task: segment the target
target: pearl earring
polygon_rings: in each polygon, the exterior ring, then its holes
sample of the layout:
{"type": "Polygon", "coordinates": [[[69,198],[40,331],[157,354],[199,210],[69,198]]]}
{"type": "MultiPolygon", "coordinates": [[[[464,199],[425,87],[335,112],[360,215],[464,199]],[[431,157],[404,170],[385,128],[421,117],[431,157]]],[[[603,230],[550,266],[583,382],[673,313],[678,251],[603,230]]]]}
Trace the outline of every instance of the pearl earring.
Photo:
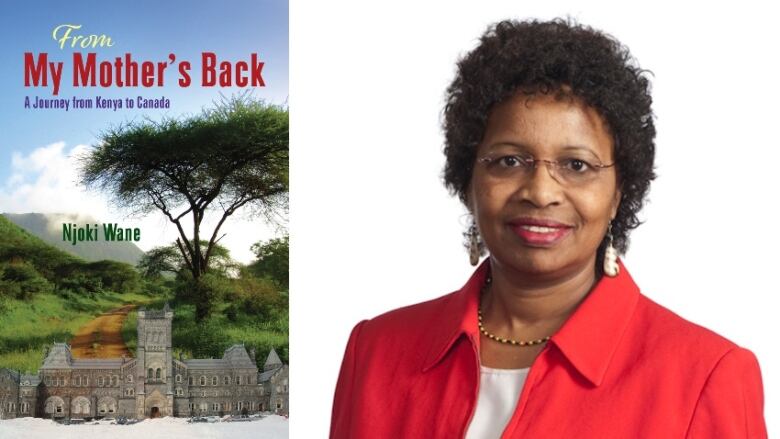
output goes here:
{"type": "Polygon", "coordinates": [[[479,237],[479,233],[475,222],[473,218],[472,219],[471,224],[467,233],[469,242],[468,247],[469,252],[470,262],[472,266],[476,266],[478,264],[480,255],[479,237]]]}
{"type": "Polygon", "coordinates": [[[607,233],[607,237],[609,241],[607,246],[605,252],[603,263],[603,270],[606,275],[610,277],[614,277],[618,275],[619,271],[619,266],[617,262],[618,253],[613,244],[612,225],[610,221],[607,233]]]}

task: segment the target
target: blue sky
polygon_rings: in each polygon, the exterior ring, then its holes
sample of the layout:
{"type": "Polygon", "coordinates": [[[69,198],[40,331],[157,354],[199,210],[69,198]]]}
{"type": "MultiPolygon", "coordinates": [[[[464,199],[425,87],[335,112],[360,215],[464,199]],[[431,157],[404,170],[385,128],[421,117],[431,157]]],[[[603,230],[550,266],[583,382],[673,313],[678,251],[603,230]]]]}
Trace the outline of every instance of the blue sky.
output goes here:
{"type": "Polygon", "coordinates": [[[286,103],[288,96],[288,5],[286,1],[217,1],[216,2],[168,1],[101,2],[93,1],[71,2],[4,2],[0,22],[0,43],[3,47],[0,67],[0,212],[41,211],[49,209],[60,211],[71,205],[78,209],[96,210],[108,216],[121,217],[121,212],[105,212],[96,206],[95,194],[85,195],[83,204],[74,196],[70,205],[59,204],[57,190],[73,179],[74,172],[62,172],[62,167],[73,167],[69,159],[79,145],[94,145],[100,133],[108,127],[147,116],[156,119],[196,113],[220,99],[220,94],[231,95],[242,88],[200,87],[201,52],[214,52],[220,61],[249,61],[251,54],[256,52],[265,64],[261,73],[267,86],[254,88],[253,96],[279,104],[286,103]],[[122,97],[169,98],[171,109],[155,110],[124,109],[117,111],[99,109],[41,110],[23,108],[25,96],[51,98],[53,87],[24,87],[24,52],[47,52],[50,61],[64,61],[62,84],[58,98],[122,97]],[[177,63],[166,70],[164,87],[88,87],[72,88],[72,51],[96,52],[98,61],[110,61],[129,52],[136,61],[165,61],[169,53],[175,53],[177,63]],[[62,24],[79,24],[83,27],[73,33],[107,35],[115,44],[110,48],[83,49],[66,47],[63,51],[52,37],[53,28],[62,24]],[[181,60],[191,61],[193,84],[186,88],[179,87],[177,67],[181,60]]]}

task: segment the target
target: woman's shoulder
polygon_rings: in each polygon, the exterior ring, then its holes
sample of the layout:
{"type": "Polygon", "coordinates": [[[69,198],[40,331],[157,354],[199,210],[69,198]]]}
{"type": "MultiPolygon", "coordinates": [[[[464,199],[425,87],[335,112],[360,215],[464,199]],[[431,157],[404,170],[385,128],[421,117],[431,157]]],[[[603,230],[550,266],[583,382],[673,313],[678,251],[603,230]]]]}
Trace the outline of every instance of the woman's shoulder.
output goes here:
{"type": "Polygon", "coordinates": [[[395,309],[372,318],[359,322],[351,332],[348,349],[354,349],[354,354],[365,363],[390,358],[403,363],[418,364],[440,338],[458,325],[463,316],[458,314],[462,306],[462,296],[455,292],[427,301],[395,309]]]}
{"type": "Polygon", "coordinates": [[[428,327],[435,324],[435,321],[445,316],[447,308],[457,299],[458,292],[453,292],[437,298],[391,310],[369,319],[362,322],[363,327],[362,332],[376,332],[383,334],[388,331],[394,333],[418,333],[428,327]]]}
{"type": "Polygon", "coordinates": [[[646,346],[651,347],[657,352],[669,351],[678,356],[687,357],[695,357],[711,361],[719,359],[731,351],[742,350],[736,343],[706,327],[690,321],[641,293],[636,311],[634,329],[641,333],[646,346]]]}
{"type": "Polygon", "coordinates": [[[763,387],[759,363],[754,353],[710,329],[689,321],[641,294],[633,332],[634,340],[644,342],[631,348],[632,368],[643,364],[650,371],[642,376],[649,382],[656,383],[650,377],[659,377],[663,382],[658,384],[678,389],[685,402],[695,401],[685,407],[693,407],[686,437],[766,437],[766,429],[763,417],[763,387]]]}

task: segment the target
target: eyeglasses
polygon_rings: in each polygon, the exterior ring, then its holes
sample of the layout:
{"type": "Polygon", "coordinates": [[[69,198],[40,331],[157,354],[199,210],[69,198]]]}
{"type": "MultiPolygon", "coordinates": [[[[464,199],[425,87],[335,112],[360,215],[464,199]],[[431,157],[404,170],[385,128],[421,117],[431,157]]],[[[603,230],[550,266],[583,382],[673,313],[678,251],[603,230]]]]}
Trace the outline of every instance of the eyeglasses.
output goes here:
{"type": "Polygon", "coordinates": [[[597,162],[596,158],[565,158],[558,160],[535,159],[534,156],[519,154],[487,156],[476,159],[477,162],[485,165],[489,174],[497,178],[524,181],[533,174],[539,162],[545,163],[549,174],[559,183],[565,186],[582,186],[597,180],[601,172],[606,168],[614,167],[615,163],[606,165],[597,162]]]}

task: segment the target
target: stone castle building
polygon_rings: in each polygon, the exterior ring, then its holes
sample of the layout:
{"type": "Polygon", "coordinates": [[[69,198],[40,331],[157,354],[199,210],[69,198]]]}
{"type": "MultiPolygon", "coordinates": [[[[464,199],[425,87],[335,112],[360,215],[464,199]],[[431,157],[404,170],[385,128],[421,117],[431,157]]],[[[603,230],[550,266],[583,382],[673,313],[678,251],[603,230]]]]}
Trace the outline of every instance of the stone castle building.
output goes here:
{"type": "Polygon", "coordinates": [[[167,304],[162,310],[138,310],[136,358],[96,359],[77,359],[72,357],[70,347],[63,343],[56,343],[48,351],[37,375],[27,375],[10,369],[0,369],[0,419],[20,417],[73,418],[93,418],[122,416],[139,419],[163,416],[179,416],[245,414],[269,411],[281,414],[288,414],[288,366],[283,364],[272,348],[261,372],[256,365],[254,348],[249,353],[243,345],[234,345],[227,349],[221,359],[173,359],[171,336],[173,313],[167,304]]]}

